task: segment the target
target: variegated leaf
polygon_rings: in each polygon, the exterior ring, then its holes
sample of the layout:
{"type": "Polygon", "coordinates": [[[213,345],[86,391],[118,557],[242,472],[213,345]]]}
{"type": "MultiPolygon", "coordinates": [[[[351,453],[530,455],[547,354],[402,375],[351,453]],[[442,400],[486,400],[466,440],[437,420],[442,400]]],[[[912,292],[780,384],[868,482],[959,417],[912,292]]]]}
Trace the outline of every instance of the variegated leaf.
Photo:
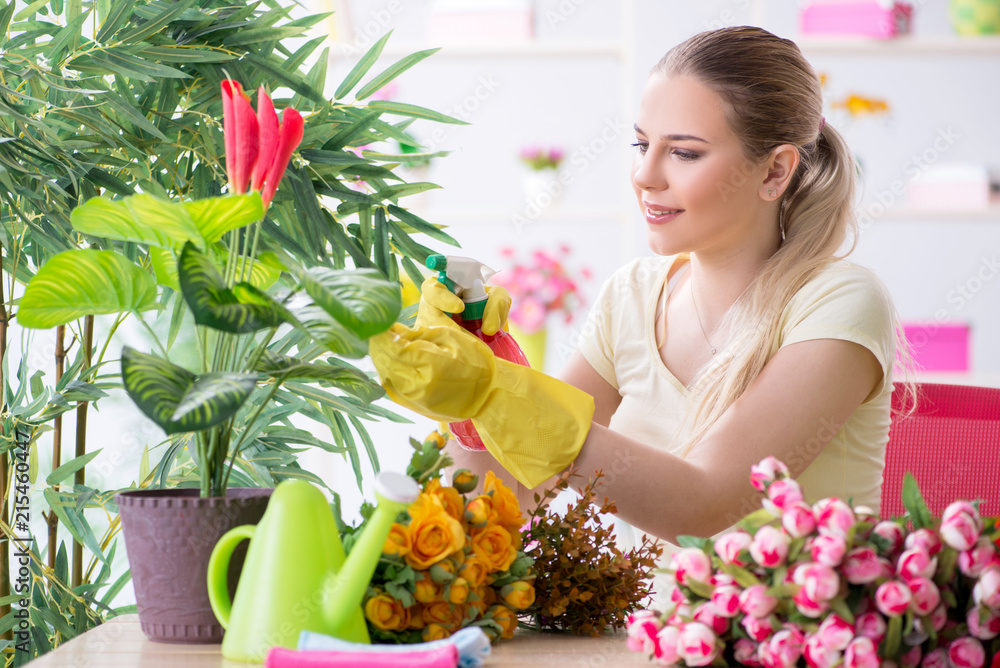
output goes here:
{"type": "Polygon", "coordinates": [[[374,269],[335,270],[324,267],[314,267],[296,274],[306,291],[320,307],[353,332],[357,337],[364,339],[386,330],[394,322],[402,307],[400,289],[398,283],[386,280],[380,272],[374,269]]]}
{"type": "Polygon", "coordinates": [[[336,320],[320,307],[313,305],[292,310],[296,326],[303,330],[311,337],[332,352],[350,358],[361,358],[368,354],[367,344],[352,331],[336,320]]]}
{"type": "Polygon", "coordinates": [[[263,204],[259,192],[240,195],[230,195],[207,198],[186,202],[184,205],[194,224],[208,245],[220,240],[226,232],[246,226],[262,219],[264,214],[263,204]]]}
{"type": "Polygon", "coordinates": [[[307,363],[293,357],[278,354],[271,351],[266,351],[257,364],[256,370],[273,377],[280,377],[286,380],[294,379],[331,385],[347,392],[366,402],[370,402],[382,397],[386,392],[362,371],[342,361],[330,358],[324,363],[307,363]]]}
{"type": "Polygon", "coordinates": [[[199,376],[166,360],[125,347],[121,362],[123,383],[127,392],[140,410],[169,434],[203,430],[221,423],[234,415],[254,390],[258,378],[257,374],[237,373],[210,373],[199,376]]]}

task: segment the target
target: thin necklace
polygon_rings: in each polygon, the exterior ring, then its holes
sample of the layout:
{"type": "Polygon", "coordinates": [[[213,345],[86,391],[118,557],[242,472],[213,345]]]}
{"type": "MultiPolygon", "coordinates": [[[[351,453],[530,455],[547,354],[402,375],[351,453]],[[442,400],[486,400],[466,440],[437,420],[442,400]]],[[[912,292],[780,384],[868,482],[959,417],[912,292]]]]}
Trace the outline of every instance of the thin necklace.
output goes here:
{"type": "Polygon", "coordinates": [[[698,309],[698,308],[693,290],[693,284],[689,282],[689,288],[691,295],[693,304],[696,314],[696,318],[703,334],[705,341],[709,344],[711,355],[715,355],[717,351],[716,347],[711,342],[702,323],[698,309]]]}

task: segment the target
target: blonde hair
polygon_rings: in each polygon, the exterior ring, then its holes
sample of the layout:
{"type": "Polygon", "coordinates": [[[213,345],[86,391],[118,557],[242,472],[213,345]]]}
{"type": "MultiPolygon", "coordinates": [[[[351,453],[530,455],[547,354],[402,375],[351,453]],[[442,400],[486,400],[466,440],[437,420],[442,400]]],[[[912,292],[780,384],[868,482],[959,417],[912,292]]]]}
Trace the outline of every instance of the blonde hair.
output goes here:
{"type": "MultiPolygon", "coordinates": [[[[719,325],[734,335],[730,342],[711,363],[699,371],[692,385],[697,398],[689,438],[681,452],[687,453],[734,402],[750,387],[774,353],[781,314],[796,292],[834,260],[849,254],[855,247],[858,230],[854,209],[857,165],[842,135],[822,118],[822,96],[819,79],[795,43],[759,28],[742,26],[699,33],[670,50],[653,69],[652,74],[688,76],[706,85],[722,98],[728,125],[740,139],[745,158],[761,163],[775,147],[785,144],[797,146],[800,162],[781,201],[779,218],[785,237],[777,252],[764,263],[756,276],[719,325]],[[849,238],[852,243],[843,255],[836,254],[849,238]]],[[[897,325],[902,355],[906,359],[906,348],[897,325]]]]}

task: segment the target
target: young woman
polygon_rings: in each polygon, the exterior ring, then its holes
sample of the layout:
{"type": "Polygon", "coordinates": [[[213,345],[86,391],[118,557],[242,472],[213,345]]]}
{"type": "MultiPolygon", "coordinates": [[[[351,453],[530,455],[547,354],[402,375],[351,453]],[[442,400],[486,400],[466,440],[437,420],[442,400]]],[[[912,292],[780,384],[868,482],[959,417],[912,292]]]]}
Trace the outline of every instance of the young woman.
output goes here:
{"type": "MultiPolygon", "coordinates": [[[[820,81],[795,44],[756,27],[736,27],[698,34],[671,50],[654,68],[645,87],[635,125],[636,150],[631,179],[655,257],[639,258],[617,272],[605,285],[591,313],[582,341],[563,374],[564,383],[493,357],[486,346],[457,327],[442,312],[461,310],[461,301],[429,280],[415,329],[399,326],[372,341],[372,357],[391,398],[437,420],[472,418],[492,455],[526,487],[534,487],[572,463],[584,474],[601,469],[607,476],[600,492],[616,501],[621,519],[668,542],[683,534],[707,536],[727,528],[760,502],[749,482],[750,466],[771,454],[786,463],[811,501],[832,495],[878,509],[898,327],[890,297],[875,275],[836,256],[854,231],[855,163],[841,135],[823,120],[820,81]]],[[[496,465],[486,455],[469,453],[458,464],[483,470],[496,465]]]]}

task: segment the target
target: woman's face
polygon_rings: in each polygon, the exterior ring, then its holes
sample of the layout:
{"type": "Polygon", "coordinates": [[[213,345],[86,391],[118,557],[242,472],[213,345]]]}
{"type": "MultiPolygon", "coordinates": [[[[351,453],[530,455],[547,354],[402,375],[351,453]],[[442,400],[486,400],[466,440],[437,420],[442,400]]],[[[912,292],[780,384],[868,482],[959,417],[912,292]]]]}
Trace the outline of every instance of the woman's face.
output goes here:
{"type": "Polygon", "coordinates": [[[768,169],[745,159],[735,133],[730,130],[724,115],[724,102],[716,93],[690,77],[654,74],[649,79],[643,92],[635,128],[637,152],[633,163],[631,181],[647,224],[649,246],[656,254],[667,255],[683,252],[736,252],[760,236],[765,203],[759,195],[768,169]]]}

